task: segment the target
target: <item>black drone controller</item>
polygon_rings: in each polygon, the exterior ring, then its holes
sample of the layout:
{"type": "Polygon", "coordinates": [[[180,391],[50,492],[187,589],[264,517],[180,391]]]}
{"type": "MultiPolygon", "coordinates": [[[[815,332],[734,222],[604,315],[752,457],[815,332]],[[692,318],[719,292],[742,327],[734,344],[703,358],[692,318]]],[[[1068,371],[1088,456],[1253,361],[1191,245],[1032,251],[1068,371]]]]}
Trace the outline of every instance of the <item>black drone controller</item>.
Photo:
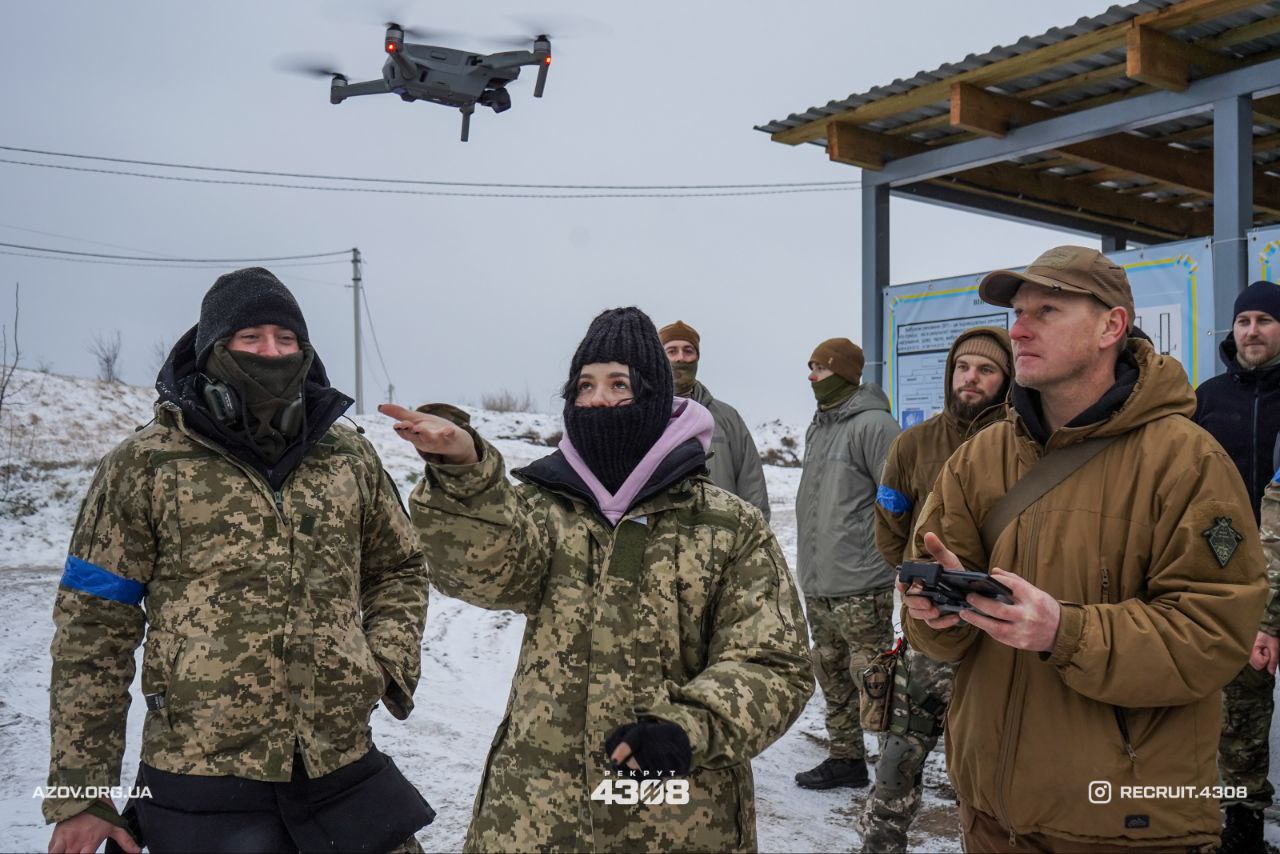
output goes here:
{"type": "Polygon", "coordinates": [[[966,596],[972,592],[1006,604],[1012,604],[1012,590],[986,573],[966,570],[948,570],[933,562],[906,561],[898,569],[898,579],[909,588],[916,581],[922,582],[923,590],[910,595],[919,595],[931,600],[941,613],[954,613],[966,610],[984,613],[966,601],[966,596]]]}

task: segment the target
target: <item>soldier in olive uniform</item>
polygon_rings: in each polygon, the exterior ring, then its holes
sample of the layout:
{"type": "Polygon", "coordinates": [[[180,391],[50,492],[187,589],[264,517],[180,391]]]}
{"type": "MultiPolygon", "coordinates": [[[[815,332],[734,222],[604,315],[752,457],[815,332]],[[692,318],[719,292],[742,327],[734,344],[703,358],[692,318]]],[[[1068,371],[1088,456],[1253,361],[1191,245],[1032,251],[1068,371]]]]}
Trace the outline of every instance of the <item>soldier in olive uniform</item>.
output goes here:
{"type": "Polygon", "coordinates": [[[680,320],[659,329],[659,336],[672,365],[675,395],[695,400],[711,411],[715,424],[712,440],[712,454],[708,462],[709,474],[716,485],[731,492],[760,509],[766,521],[770,520],[770,508],[764,471],[756,444],[744,420],[735,408],[715,397],[697,377],[701,354],[700,334],[689,325],[680,320]]]}
{"type": "Polygon", "coordinates": [[[412,835],[430,820],[429,806],[372,742],[368,719],[379,699],[397,719],[408,716],[419,675],[428,583],[426,565],[394,485],[368,440],[336,422],[352,401],[331,387],[293,295],[268,270],[251,268],[221,276],[204,297],[199,323],[178,341],[159,375],[155,421],[119,444],[100,464],[76,523],[54,610],[50,786],[80,788],[118,786],[135,651],[146,633],[141,682],[147,704],[139,784],[151,794],[133,801],[131,823],[106,800],[50,797],[42,808],[55,827],[49,852],[93,850],[108,836],[129,852],[141,841],[152,850],[258,851],[418,849],[412,835]]]}
{"type": "Polygon", "coordinates": [[[805,621],[788,567],[760,510],[712,484],[705,473],[713,416],[696,401],[672,397],[672,374],[654,326],[638,308],[608,310],[596,318],[574,356],[564,392],[566,433],[557,452],[513,472],[520,485],[509,483],[499,451],[467,426],[465,413],[439,404],[415,412],[390,404],[381,408],[427,460],[425,474],[410,501],[440,591],[482,607],[519,611],[528,619],[507,707],[479,783],[465,848],[469,851],[750,851],[757,847],[751,760],[787,730],[812,694],[813,678],[805,644],[805,621]]]}

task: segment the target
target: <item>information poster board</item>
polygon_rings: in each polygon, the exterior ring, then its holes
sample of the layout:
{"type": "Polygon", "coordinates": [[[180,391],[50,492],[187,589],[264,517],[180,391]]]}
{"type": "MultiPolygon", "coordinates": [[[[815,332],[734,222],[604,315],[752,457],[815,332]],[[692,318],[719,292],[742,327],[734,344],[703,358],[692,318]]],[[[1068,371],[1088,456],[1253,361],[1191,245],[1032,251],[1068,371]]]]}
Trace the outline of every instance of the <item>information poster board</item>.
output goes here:
{"type": "Polygon", "coordinates": [[[1248,232],[1248,259],[1249,267],[1248,274],[1250,282],[1261,280],[1280,283],[1280,226],[1265,227],[1248,232]]]}
{"type": "MultiPolygon", "coordinates": [[[[885,294],[885,389],[893,405],[893,412],[904,429],[938,413],[943,406],[945,362],[950,345],[961,332],[974,326],[993,325],[1008,329],[1013,323],[1012,311],[981,302],[976,291],[984,273],[890,287],[885,294]]],[[[1212,270],[1210,241],[1199,239],[1112,254],[1113,259],[1125,267],[1135,296],[1136,323],[1151,337],[1158,350],[1182,361],[1194,385],[1214,375],[1212,270]]],[[[1280,269],[1280,230],[1276,230],[1275,265],[1280,269]]]]}

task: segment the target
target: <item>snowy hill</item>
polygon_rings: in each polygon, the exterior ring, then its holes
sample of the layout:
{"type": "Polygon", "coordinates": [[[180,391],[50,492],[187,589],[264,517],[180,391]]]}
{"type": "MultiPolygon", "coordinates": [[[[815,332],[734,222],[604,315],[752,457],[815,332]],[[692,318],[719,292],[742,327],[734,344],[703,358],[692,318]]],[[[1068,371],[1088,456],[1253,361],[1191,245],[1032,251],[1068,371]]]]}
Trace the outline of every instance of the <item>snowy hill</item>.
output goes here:
{"type": "MultiPolygon", "coordinates": [[[[44,783],[48,760],[47,697],[52,602],[74,519],[99,458],[135,428],[151,419],[153,390],[19,370],[0,419],[0,576],[4,582],[10,619],[0,624],[0,850],[44,850],[49,839],[31,791],[44,783]]],[[[436,822],[418,836],[427,850],[459,850],[486,752],[502,713],[523,630],[523,616],[474,608],[432,592],[417,709],[408,721],[398,722],[379,709],[373,723],[377,744],[393,757],[439,812],[436,822]]],[[[815,696],[795,727],[755,761],[759,837],[762,851],[846,851],[858,841],[851,824],[866,790],[803,791],[791,779],[824,758],[826,737],[821,696],[815,696]]],[[[561,429],[558,417],[470,410],[476,429],[496,444],[510,467],[523,465],[551,451],[546,443],[561,429]]],[[[913,844],[928,851],[959,851],[953,805],[939,793],[946,791],[941,756],[934,755],[926,771],[926,801],[913,844]]],[[[389,420],[377,414],[357,418],[405,495],[421,476],[421,463],[410,446],[393,435],[389,420]]],[[[788,560],[795,561],[795,500],[801,470],[770,465],[765,466],[776,532],[788,560]]],[[[786,459],[802,452],[803,427],[773,422],[754,431],[762,454],[786,459]]],[[[125,786],[134,780],[141,730],[141,701],[135,685],[123,774],[125,786]]]]}

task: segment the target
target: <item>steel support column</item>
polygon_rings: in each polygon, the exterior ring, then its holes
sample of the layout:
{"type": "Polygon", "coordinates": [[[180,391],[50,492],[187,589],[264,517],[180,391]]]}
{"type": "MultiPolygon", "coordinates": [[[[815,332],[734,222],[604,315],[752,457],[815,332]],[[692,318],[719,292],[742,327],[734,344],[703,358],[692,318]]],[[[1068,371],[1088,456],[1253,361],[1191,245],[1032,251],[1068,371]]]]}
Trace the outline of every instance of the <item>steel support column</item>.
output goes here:
{"type": "MultiPolygon", "coordinates": [[[[1249,96],[1243,95],[1215,101],[1213,112],[1214,158],[1214,237],[1213,254],[1214,310],[1212,329],[1229,329],[1233,319],[1233,306],[1236,296],[1247,284],[1248,263],[1246,233],[1252,222],[1253,173],[1252,150],[1252,105],[1249,96]]],[[[1216,339],[1209,352],[1216,354],[1216,339]]]]}
{"type": "Polygon", "coordinates": [[[1104,255],[1108,255],[1124,251],[1127,247],[1127,241],[1122,237],[1118,237],[1104,234],[1100,236],[1101,242],[1101,251],[1104,255]]]}
{"type": "Polygon", "coordinates": [[[862,194],[862,332],[861,345],[867,362],[863,372],[864,379],[883,385],[885,355],[883,336],[884,320],[883,293],[889,284],[890,244],[890,191],[887,185],[876,186],[863,183],[862,194]]]}

